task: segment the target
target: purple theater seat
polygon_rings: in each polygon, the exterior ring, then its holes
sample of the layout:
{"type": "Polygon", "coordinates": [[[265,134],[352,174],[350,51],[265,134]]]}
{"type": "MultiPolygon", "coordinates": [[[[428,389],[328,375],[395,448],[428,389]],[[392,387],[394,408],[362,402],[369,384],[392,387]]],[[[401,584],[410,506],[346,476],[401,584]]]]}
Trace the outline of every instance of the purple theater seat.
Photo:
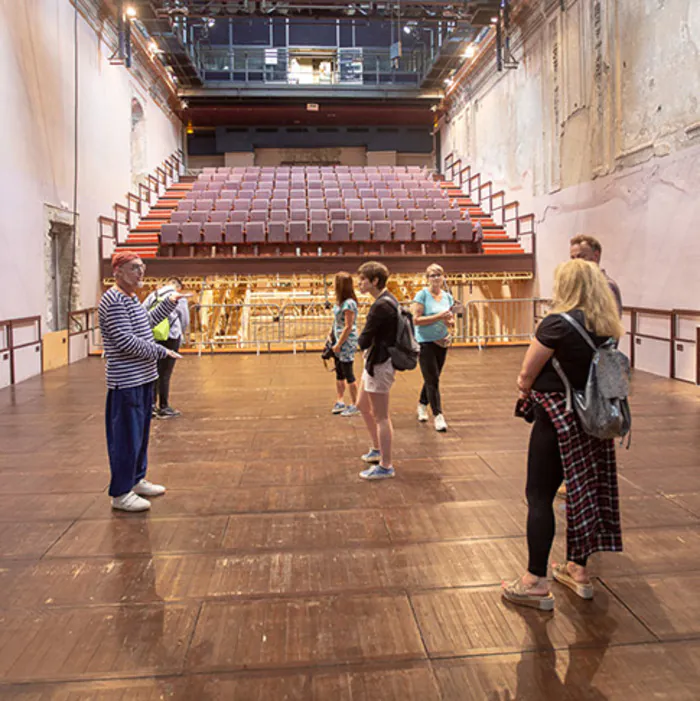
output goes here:
{"type": "Polygon", "coordinates": [[[373,222],[373,239],[376,241],[390,241],[391,237],[392,225],[390,221],[386,220],[377,220],[373,222]]]}
{"type": "Polygon", "coordinates": [[[201,234],[202,224],[198,223],[188,223],[182,225],[181,228],[182,241],[186,244],[195,244],[201,242],[201,234]]]}
{"type": "Polygon", "coordinates": [[[328,211],[325,209],[310,209],[310,222],[321,221],[328,221],[328,211]]]}
{"type": "Polygon", "coordinates": [[[339,197],[335,198],[328,198],[326,201],[326,205],[329,210],[338,209],[344,209],[343,200],[339,197]]]}
{"type": "Polygon", "coordinates": [[[456,234],[456,240],[462,242],[472,242],[474,239],[474,232],[471,220],[463,220],[455,222],[456,234]]]}
{"type": "Polygon", "coordinates": [[[458,209],[445,209],[447,210],[442,210],[444,215],[445,219],[454,223],[462,219],[462,212],[458,209]]]}
{"type": "Polygon", "coordinates": [[[398,208],[398,204],[395,198],[382,198],[380,201],[380,205],[382,209],[386,210],[390,210],[398,208]]]}
{"type": "Polygon", "coordinates": [[[419,221],[425,219],[425,212],[421,209],[414,208],[407,210],[407,218],[411,221],[419,221]]]}
{"type": "Polygon", "coordinates": [[[190,217],[190,211],[176,211],[172,213],[170,221],[175,224],[180,224],[188,222],[190,217]]]}
{"type": "Polygon", "coordinates": [[[347,219],[347,213],[345,209],[341,208],[329,209],[330,219],[333,220],[343,220],[347,219]]]}
{"type": "Polygon", "coordinates": [[[225,210],[227,211],[233,208],[233,199],[221,198],[215,201],[214,206],[216,210],[225,210]]]}
{"type": "Polygon", "coordinates": [[[451,208],[451,201],[447,198],[433,198],[431,202],[432,202],[431,207],[438,209],[445,210],[451,208]]]}
{"type": "Polygon", "coordinates": [[[452,241],[454,233],[454,223],[451,221],[438,220],[433,222],[433,226],[435,233],[435,237],[436,241],[452,241]]]}
{"type": "Polygon", "coordinates": [[[213,205],[213,201],[209,200],[197,200],[195,203],[195,210],[202,212],[208,212],[212,209],[213,205]]]}
{"type": "Polygon", "coordinates": [[[224,224],[220,222],[216,223],[210,223],[204,224],[203,231],[203,237],[205,242],[215,244],[221,243],[224,228],[224,224]]]}
{"type": "Polygon", "coordinates": [[[332,220],[331,223],[331,236],[330,234],[331,241],[342,242],[346,242],[350,240],[350,226],[348,220],[332,220]]]}
{"type": "Polygon", "coordinates": [[[275,209],[271,210],[270,214],[269,221],[280,222],[286,222],[288,218],[288,212],[285,207],[285,209],[275,209]]]}
{"type": "Polygon", "coordinates": [[[161,226],[160,239],[161,244],[175,244],[179,242],[180,225],[177,223],[166,223],[161,226]]]}
{"type": "Polygon", "coordinates": [[[349,215],[349,219],[353,222],[358,221],[367,221],[367,212],[362,209],[350,209],[348,211],[349,215]]]}
{"type": "Polygon", "coordinates": [[[306,222],[308,218],[307,209],[291,209],[289,213],[289,217],[290,221],[295,222],[306,222]]]}
{"type": "Polygon", "coordinates": [[[193,183],[192,191],[194,192],[199,191],[205,191],[207,188],[208,183],[205,181],[200,181],[198,180],[193,183]]]}
{"type": "Polygon", "coordinates": [[[432,241],[433,237],[433,221],[422,220],[424,221],[415,221],[414,223],[415,241],[426,242],[432,241]]]}
{"type": "Polygon", "coordinates": [[[218,210],[212,212],[210,216],[210,221],[214,223],[218,223],[223,224],[228,220],[230,212],[229,210],[218,210]]]}
{"type": "Polygon", "coordinates": [[[399,241],[410,242],[412,238],[412,226],[411,222],[405,220],[391,221],[395,241],[399,241]]]}
{"type": "Polygon", "coordinates": [[[404,210],[410,210],[415,208],[415,201],[411,198],[400,198],[399,201],[399,207],[404,210]]]}
{"type": "Polygon", "coordinates": [[[384,210],[379,208],[368,209],[368,217],[370,221],[382,220],[386,218],[386,214],[384,210]]]}
{"type": "Polygon", "coordinates": [[[269,208],[269,199],[254,199],[252,202],[251,209],[254,211],[267,211],[269,208]]]}
{"type": "Polygon", "coordinates": [[[433,207],[433,203],[432,199],[423,197],[417,199],[416,202],[418,207],[424,209],[429,209],[433,207]]]}
{"type": "Polygon", "coordinates": [[[233,222],[243,223],[248,221],[250,212],[247,210],[235,210],[230,213],[230,221],[233,222]]]}
{"type": "Polygon", "coordinates": [[[431,221],[443,220],[443,211],[438,209],[431,208],[425,211],[426,218],[431,221]]]}
{"type": "Polygon", "coordinates": [[[371,226],[369,221],[352,221],[352,235],[353,241],[367,241],[371,240],[371,226]]]}
{"type": "Polygon", "coordinates": [[[324,190],[325,194],[325,198],[327,199],[332,198],[339,198],[341,197],[341,193],[340,189],[334,188],[328,188],[324,190]]]}
{"type": "Polygon", "coordinates": [[[329,229],[328,222],[325,218],[323,221],[312,221],[310,225],[310,240],[313,242],[327,242],[329,239],[329,229]]]}
{"type": "Polygon", "coordinates": [[[188,212],[194,208],[195,204],[195,200],[183,199],[178,202],[177,209],[178,211],[183,212],[183,211],[188,212]]]}
{"type": "Polygon", "coordinates": [[[310,210],[319,210],[325,208],[325,201],[321,198],[309,198],[308,202],[308,206],[310,210]]]}
{"type": "Polygon", "coordinates": [[[259,221],[251,221],[246,224],[245,229],[245,237],[247,243],[264,243],[266,235],[266,226],[265,222],[259,221]]]}
{"type": "Polygon", "coordinates": [[[366,198],[362,200],[362,204],[364,209],[368,210],[377,209],[379,208],[379,199],[375,197],[370,198],[366,198]]]}
{"type": "Polygon", "coordinates": [[[372,189],[359,189],[358,192],[360,198],[363,199],[374,198],[375,196],[375,191],[372,189]]]}
{"type": "Polygon", "coordinates": [[[376,196],[381,199],[383,198],[387,198],[391,197],[391,192],[389,189],[385,188],[380,188],[376,189],[376,196]]]}
{"type": "Polygon", "coordinates": [[[268,223],[268,234],[267,238],[269,243],[286,243],[287,221],[272,221],[268,223]]]}
{"type": "Polygon", "coordinates": [[[287,211],[287,199],[279,199],[271,199],[271,208],[274,212],[274,210],[280,210],[287,211]]]}
{"type": "Polygon", "coordinates": [[[397,198],[398,199],[404,198],[408,198],[409,194],[408,190],[404,189],[400,189],[394,188],[393,191],[393,197],[397,198]]]}
{"type": "Polygon", "coordinates": [[[398,221],[406,219],[406,214],[404,210],[399,208],[391,209],[387,210],[387,218],[392,221],[398,221]]]}
{"type": "Polygon", "coordinates": [[[291,221],[288,225],[289,242],[306,242],[308,238],[307,226],[306,221],[291,221]]]}
{"type": "Polygon", "coordinates": [[[239,222],[230,222],[225,225],[224,232],[224,239],[226,243],[238,244],[244,242],[243,231],[243,223],[239,222]]]}
{"type": "Polygon", "coordinates": [[[306,198],[291,198],[290,201],[290,210],[297,210],[306,209],[306,198]]]}
{"type": "Polygon", "coordinates": [[[268,210],[254,210],[250,212],[250,217],[249,221],[254,222],[267,222],[268,218],[268,210]]]}
{"type": "Polygon", "coordinates": [[[210,213],[207,209],[207,211],[198,211],[190,213],[190,222],[201,224],[206,223],[209,219],[210,213]]]}

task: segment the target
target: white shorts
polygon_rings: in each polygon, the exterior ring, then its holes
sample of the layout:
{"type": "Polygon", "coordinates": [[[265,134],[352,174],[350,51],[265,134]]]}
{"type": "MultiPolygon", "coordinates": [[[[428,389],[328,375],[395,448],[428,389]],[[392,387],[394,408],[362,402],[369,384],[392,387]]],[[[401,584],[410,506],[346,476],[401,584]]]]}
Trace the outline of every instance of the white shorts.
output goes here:
{"type": "Polygon", "coordinates": [[[363,372],[362,379],[362,386],[367,393],[388,394],[395,380],[395,370],[390,358],[384,362],[374,366],[374,375],[370,376],[365,368],[363,372]]]}

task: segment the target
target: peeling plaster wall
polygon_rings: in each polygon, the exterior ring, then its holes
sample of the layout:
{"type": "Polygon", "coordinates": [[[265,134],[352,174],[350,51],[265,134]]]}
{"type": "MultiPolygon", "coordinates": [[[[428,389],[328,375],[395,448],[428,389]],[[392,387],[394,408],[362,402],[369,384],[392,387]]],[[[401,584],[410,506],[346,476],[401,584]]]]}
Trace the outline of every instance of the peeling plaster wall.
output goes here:
{"type": "MultiPolygon", "coordinates": [[[[0,261],[0,278],[4,287],[0,300],[0,319],[40,315],[46,320],[47,308],[44,245],[47,224],[44,205],[72,209],[74,146],[74,11],[69,0],[0,0],[0,102],[3,106],[4,123],[0,135],[0,245],[5,253],[0,261]]],[[[131,100],[135,96],[144,107],[147,134],[146,141],[148,171],[152,170],[180,146],[180,125],[168,118],[125,68],[107,63],[111,50],[80,17],[78,22],[79,102],[79,185],[78,189],[80,296],[74,306],[94,306],[99,290],[99,276],[97,242],[97,216],[110,214],[115,201],[123,202],[131,183],[131,100]]]]}
{"type": "Polygon", "coordinates": [[[507,201],[520,200],[520,213],[536,213],[538,284],[542,295],[549,295],[554,266],[568,255],[568,239],[583,231],[599,237],[604,246],[603,265],[620,284],[626,305],[662,308],[700,308],[700,117],[700,3],[696,0],[568,0],[565,13],[553,0],[535,0],[520,18],[513,51],[521,66],[498,75],[492,63],[475,72],[455,90],[447,118],[442,120],[443,160],[450,152],[494,183],[494,190],[506,189],[507,201]]]}

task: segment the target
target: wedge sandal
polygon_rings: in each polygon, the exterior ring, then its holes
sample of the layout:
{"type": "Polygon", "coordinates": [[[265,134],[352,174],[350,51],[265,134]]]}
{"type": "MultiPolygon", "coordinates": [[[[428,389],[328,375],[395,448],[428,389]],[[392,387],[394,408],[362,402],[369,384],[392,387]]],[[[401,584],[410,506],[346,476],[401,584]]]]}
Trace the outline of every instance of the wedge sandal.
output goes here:
{"type": "Polygon", "coordinates": [[[543,611],[552,611],[554,608],[555,599],[551,592],[545,595],[534,594],[530,593],[528,588],[523,584],[521,579],[519,578],[508,584],[502,587],[502,596],[508,601],[514,604],[528,607],[543,611]]]}
{"type": "Polygon", "coordinates": [[[571,577],[566,564],[562,565],[552,564],[552,572],[554,580],[567,587],[571,590],[578,596],[583,599],[588,600],[592,599],[594,595],[594,589],[592,583],[582,583],[578,582],[571,577]]]}

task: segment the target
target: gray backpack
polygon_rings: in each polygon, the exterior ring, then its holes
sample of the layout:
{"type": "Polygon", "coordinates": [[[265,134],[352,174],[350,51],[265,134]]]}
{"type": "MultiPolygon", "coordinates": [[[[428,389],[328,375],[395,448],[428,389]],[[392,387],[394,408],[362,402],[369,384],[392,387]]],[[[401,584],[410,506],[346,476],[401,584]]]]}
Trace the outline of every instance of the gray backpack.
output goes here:
{"type": "Polygon", "coordinates": [[[559,314],[576,330],[594,351],[585,388],[584,390],[574,390],[557,359],[552,359],[553,366],[565,385],[568,411],[573,407],[579,419],[584,432],[600,439],[609,439],[629,435],[631,428],[631,416],[627,397],[629,392],[630,365],[627,356],[617,348],[614,339],[610,338],[597,348],[586,331],[570,314],[559,314]]]}

